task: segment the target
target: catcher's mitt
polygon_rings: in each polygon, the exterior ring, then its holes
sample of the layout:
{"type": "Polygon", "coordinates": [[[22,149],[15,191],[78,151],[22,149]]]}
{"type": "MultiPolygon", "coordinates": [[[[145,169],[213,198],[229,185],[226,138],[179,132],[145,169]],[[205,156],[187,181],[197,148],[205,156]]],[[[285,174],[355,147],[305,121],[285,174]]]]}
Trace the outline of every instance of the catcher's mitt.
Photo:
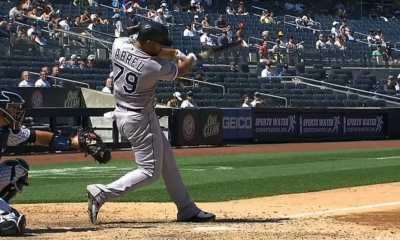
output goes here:
{"type": "Polygon", "coordinates": [[[101,138],[101,137],[92,131],[88,130],[80,130],[76,136],[74,136],[78,138],[79,145],[81,150],[85,153],[85,158],[87,155],[91,155],[99,164],[104,164],[108,163],[111,159],[111,154],[110,150],[106,147],[101,138]]]}

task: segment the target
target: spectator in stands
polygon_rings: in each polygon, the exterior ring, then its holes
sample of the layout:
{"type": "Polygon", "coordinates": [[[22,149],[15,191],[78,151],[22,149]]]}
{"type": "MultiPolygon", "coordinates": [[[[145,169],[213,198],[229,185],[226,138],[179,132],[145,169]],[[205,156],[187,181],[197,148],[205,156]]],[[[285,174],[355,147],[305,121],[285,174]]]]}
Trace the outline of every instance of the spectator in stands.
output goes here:
{"type": "Polygon", "coordinates": [[[35,87],[51,87],[51,85],[49,81],[48,80],[48,73],[44,71],[41,71],[40,73],[40,77],[37,81],[36,80],[35,87]]]}
{"type": "MultiPolygon", "coordinates": [[[[203,81],[201,82],[205,82],[208,80],[205,77],[204,73],[202,72],[204,71],[199,70],[201,71],[197,71],[195,76],[194,79],[194,80],[203,81]]],[[[196,87],[200,87],[200,83],[198,82],[193,82],[193,86],[196,87]]]]}
{"type": "Polygon", "coordinates": [[[75,54],[72,54],[70,58],[70,62],[66,64],[69,66],[66,68],[77,69],[81,69],[81,66],[79,62],[80,58],[75,54]]]}
{"type": "Polygon", "coordinates": [[[182,12],[182,6],[180,5],[180,1],[177,1],[174,5],[173,3],[172,9],[173,11],[178,12],[182,12]]]}
{"type": "Polygon", "coordinates": [[[246,10],[246,8],[244,4],[244,2],[239,2],[239,4],[237,8],[237,14],[241,15],[245,15],[248,14],[246,10]]]}
{"type": "Polygon", "coordinates": [[[76,19],[76,21],[75,21],[78,26],[81,24],[88,23],[91,21],[90,14],[90,13],[88,9],[85,9],[83,13],[84,14],[82,14],[78,17],[76,19]]]}
{"type": "Polygon", "coordinates": [[[48,67],[46,66],[42,67],[41,70],[42,72],[46,72],[48,75],[50,72],[50,71],[48,67]]]}
{"type": "Polygon", "coordinates": [[[242,98],[242,107],[252,107],[252,105],[251,105],[249,100],[249,96],[248,94],[244,94],[242,98]]]}
{"type": "Polygon", "coordinates": [[[335,36],[331,34],[331,35],[328,36],[328,41],[326,43],[326,47],[329,49],[334,49],[335,45],[335,36]]]}
{"type": "Polygon", "coordinates": [[[139,4],[132,1],[127,1],[123,0],[122,3],[122,11],[125,13],[133,12],[135,8],[141,8],[141,6],[139,4]]]}
{"type": "Polygon", "coordinates": [[[167,106],[170,107],[179,108],[181,106],[182,102],[181,94],[179,92],[175,92],[168,102],[167,101],[167,106]]]}
{"type": "Polygon", "coordinates": [[[345,28],[346,35],[347,34],[349,34],[350,30],[347,25],[347,20],[345,19],[342,20],[342,26],[341,24],[340,29],[345,28]]]}
{"type": "Polygon", "coordinates": [[[269,15],[269,17],[268,18],[270,23],[273,24],[279,24],[280,22],[281,21],[276,21],[274,16],[274,12],[270,12],[269,15]]]}
{"type": "Polygon", "coordinates": [[[32,8],[32,5],[30,0],[24,0],[21,6],[22,9],[24,10],[28,10],[32,8]]]}
{"type": "Polygon", "coordinates": [[[57,87],[63,87],[63,82],[59,80],[58,80],[54,77],[59,77],[59,68],[58,66],[54,66],[52,69],[52,73],[50,77],[49,76],[48,80],[52,86],[57,87]]]}
{"type": "Polygon", "coordinates": [[[28,29],[27,34],[28,37],[31,37],[31,35],[33,32],[37,32],[35,33],[39,36],[43,35],[42,34],[42,33],[36,22],[33,22],[31,25],[30,29],[28,29]]]}
{"type": "Polygon", "coordinates": [[[188,12],[195,12],[197,11],[197,7],[196,2],[195,0],[191,0],[190,3],[189,7],[188,8],[188,12]]]}
{"type": "Polygon", "coordinates": [[[264,41],[265,41],[269,42],[270,40],[270,36],[269,31],[263,31],[262,33],[262,37],[263,39],[260,45],[262,45],[264,41]]]}
{"type": "Polygon", "coordinates": [[[148,9],[147,16],[147,18],[151,19],[155,20],[154,19],[157,15],[157,13],[154,6],[150,6],[148,9]]]}
{"type": "Polygon", "coordinates": [[[181,105],[181,108],[196,108],[198,107],[196,103],[194,101],[194,95],[192,91],[188,91],[186,96],[186,100],[183,101],[181,105]]]}
{"type": "Polygon", "coordinates": [[[396,82],[393,76],[389,76],[388,79],[387,85],[386,83],[383,87],[384,89],[385,90],[396,90],[396,82]]]}
{"type": "Polygon", "coordinates": [[[114,36],[117,38],[121,37],[124,31],[124,28],[119,14],[114,14],[112,18],[115,19],[114,28],[114,32],[115,32],[114,36]]]}
{"type": "Polygon", "coordinates": [[[232,0],[231,0],[229,4],[228,2],[228,6],[226,8],[226,14],[231,15],[235,15],[236,13],[234,8],[234,4],[232,0]]]}
{"type": "Polygon", "coordinates": [[[129,36],[135,35],[136,34],[139,27],[140,22],[138,17],[132,12],[127,14],[128,18],[127,19],[127,32],[129,36]]]}
{"type": "Polygon", "coordinates": [[[189,80],[181,80],[180,82],[179,80],[180,87],[184,89],[190,89],[194,87],[194,82],[189,80]]]}
{"type": "Polygon", "coordinates": [[[282,69],[279,74],[279,76],[283,76],[288,70],[289,68],[288,64],[284,64],[283,68],[282,69]]]}
{"type": "Polygon", "coordinates": [[[35,8],[33,9],[27,13],[27,16],[32,19],[37,19],[41,20],[41,17],[38,16],[37,9],[35,8]]]}
{"type": "Polygon", "coordinates": [[[87,62],[84,67],[89,68],[95,68],[95,60],[94,62],[95,58],[95,55],[93,54],[89,55],[87,58],[87,62]]]}
{"type": "Polygon", "coordinates": [[[396,64],[397,64],[398,61],[397,60],[393,60],[392,55],[392,49],[390,45],[386,46],[384,53],[384,56],[385,54],[387,60],[389,63],[389,65],[396,64]]]}
{"type": "Polygon", "coordinates": [[[331,34],[335,36],[335,37],[339,35],[340,33],[339,22],[334,21],[333,23],[333,27],[331,29],[331,34]]]}
{"type": "Polygon", "coordinates": [[[372,29],[370,30],[369,30],[367,38],[367,42],[372,45],[376,43],[376,40],[374,34],[374,30],[372,29]]]}
{"type": "Polygon", "coordinates": [[[200,1],[198,2],[196,2],[196,8],[197,6],[196,12],[199,13],[203,13],[204,11],[204,7],[202,2],[200,1]]]}
{"type": "Polygon", "coordinates": [[[341,38],[338,34],[338,36],[336,36],[334,46],[337,48],[335,49],[341,50],[345,50],[345,47],[342,43],[341,38]]]}
{"type": "Polygon", "coordinates": [[[269,77],[273,76],[272,72],[270,71],[271,63],[267,63],[265,67],[265,69],[263,69],[261,73],[261,77],[269,77]]]}
{"type": "Polygon", "coordinates": [[[282,49],[283,49],[286,47],[281,44],[281,40],[277,38],[276,43],[271,50],[268,50],[273,53],[275,57],[275,60],[280,62],[282,61],[282,57],[281,52],[282,54],[282,49]],[[279,58],[278,60],[278,56],[279,54],[279,58]]]}
{"type": "MultiPolygon", "coordinates": [[[[210,20],[209,15],[205,15],[204,18],[201,23],[202,28],[208,28],[212,25],[210,25],[210,20]]],[[[197,16],[198,18],[198,15],[194,16],[196,17],[197,16]]]]}
{"type": "Polygon", "coordinates": [[[254,100],[250,103],[252,107],[260,107],[262,104],[261,98],[261,94],[259,92],[255,92],[254,95],[254,100]]]}
{"type": "Polygon", "coordinates": [[[62,69],[66,68],[70,68],[71,67],[67,64],[66,59],[65,57],[60,57],[59,60],[59,68],[62,69]]]}
{"type": "Polygon", "coordinates": [[[163,15],[167,17],[171,15],[170,12],[167,7],[168,7],[167,3],[165,2],[163,2],[160,6],[161,11],[162,9],[163,15]]]}
{"type": "Polygon", "coordinates": [[[61,29],[67,31],[71,30],[70,29],[71,19],[70,17],[66,17],[66,19],[65,20],[61,20],[59,23],[60,30],[61,29]]]}
{"type": "Polygon", "coordinates": [[[230,62],[230,71],[233,72],[239,72],[238,67],[237,69],[237,64],[234,62],[230,62]]]}
{"type": "Polygon", "coordinates": [[[21,16],[19,15],[23,14],[22,6],[20,2],[16,2],[13,7],[10,9],[9,14],[9,18],[14,19],[14,17],[17,21],[25,23],[25,19],[21,16]]]}
{"type": "Polygon", "coordinates": [[[268,62],[270,61],[269,56],[268,42],[266,41],[264,41],[262,45],[262,46],[259,47],[259,51],[257,52],[259,52],[260,62],[268,62]]]}
{"type": "Polygon", "coordinates": [[[319,38],[316,43],[316,49],[319,50],[327,50],[326,44],[324,42],[324,36],[325,35],[321,34],[320,33],[319,38]]]}
{"type": "Polygon", "coordinates": [[[344,48],[345,49],[347,49],[348,44],[349,40],[349,38],[347,34],[346,35],[346,30],[343,26],[343,28],[341,28],[341,32],[339,36],[340,36],[340,40],[341,44],[344,48]]]}
{"type": "Polygon", "coordinates": [[[380,29],[378,29],[377,34],[375,37],[375,40],[376,44],[382,45],[385,46],[386,44],[386,42],[382,32],[380,29]]]}
{"type": "Polygon", "coordinates": [[[28,71],[23,71],[21,77],[22,81],[19,83],[18,87],[35,87],[35,83],[34,85],[30,80],[29,73],[28,71]]]}
{"type": "Polygon", "coordinates": [[[0,37],[11,38],[15,32],[14,32],[12,23],[10,22],[9,21],[5,27],[3,26],[0,27],[0,37]]]}
{"type": "Polygon", "coordinates": [[[223,29],[222,34],[219,38],[218,36],[217,42],[219,46],[221,46],[228,45],[229,43],[229,41],[227,37],[227,32],[228,31],[224,30],[223,29]]]}
{"type": "Polygon", "coordinates": [[[203,29],[203,34],[200,38],[200,41],[203,46],[215,46],[215,44],[210,35],[210,30],[208,29],[203,29]]]}
{"type": "Polygon", "coordinates": [[[312,18],[310,13],[306,14],[300,14],[299,17],[297,17],[295,21],[297,25],[298,26],[311,27],[315,25],[315,23],[313,19],[312,18]]]}
{"type": "Polygon", "coordinates": [[[231,25],[227,25],[226,29],[227,35],[227,39],[228,37],[229,42],[232,42],[233,38],[233,33],[231,25]]]}
{"type": "Polygon", "coordinates": [[[355,33],[354,29],[350,29],[348,36],[349,42],[356,42],[356,38],[354,34],[355,33]]]}
{"type": "Polygon", "coordinates": [[[279,31],[277,35],[277,37],[280,41],[280,45],[283,47],[285,47],[288,42],[284,35],[283,31],[279,31]]]}
{"type": "Polygon", "coordinates": [[[377,49],[372,52],[373,59],[374,59],[376,64],[381,65],[383,65],[383,55],[384,55],[382,51],[382,47],[381,45],[377,45],[377,49]]]}
{"type": "Polygon", "coordinates": [[[42,37],[37,34],[36,32],[32,32],[31,35],[32,40],[38,44],[38,45],[42,46],[47,45],[47,41],[42,37]]]}
{"type": "Polygon", "coordinates": [[[201,25],[199,21],[199,16],[197,15],[195,15],[194,18],[192,25],[192,30],[197,32],[201,32],[201,25]]]}
{"type": "Polygon", "coordinates": [[[218,19],[215,22],[214,26],[217,28],[222,29],[226,28],[227,24],[223,17],[223,15],[220,15],[218,19]]]}
{"type": "Polygon", "coordinates": [[[113,80],[112,78],[107,78],[106,82],[106,86],[102,89],[102,92],[107,93],[113,94],[114,89],[114,85],[113,80]]]}
{"type": "Polygon", "coordinates": [[[294,41],[294,37],[292,35],[289,39],[289,41],[286,45],[286,51],[288,58],[288,63],[291,65],[295,65],[297,62],[298,64],[298,50],[302,44],[304,42],[297,43],[297,45],[294,41]]]}
{"type": "Polygon", "coordinates": [[[397,83],[395,86],[395,90],[397,95],[400,94],[400,79],[397,79],[396,83],[397,83]]]}
{"type": "MultiPolygon", "coordinates": [[[[99,18],[95,18],[92,22],[92,23],[89,24],[87,28],[88,29],[91,31],[95,31],[99,32],[101,31],[100,28],[100,20],[99,18]]],[[[84,35],[88,35],[91,33],[84,31],[84,33],[86,32],[87,34],[82,34],[84,35]]],[[[83,38],[81,39],[85,39],[87,38],[83,38]]],[[[83,42],[86,40],[82,40],[83,42]]]]}
{"type": "Polygon", "coordinates": [[[268,11],[263,11],[261,16],[260,18],[260,22],[263,24],[270,24],[269,18],[269,14],[268,11]]]}
{"type": "Polygon", "coordinates": [[[157,15],[154,17],[154,21],[165,25],[167,24],[166,18],[165,18],[162,10],[158,9],[157,11],[157,15]]]}
{"type": "Polygon", "coordinates": [[[47,4],[40,18],[41,20],[46,21],[50,21],[53,16],[55,13],[55,12],[51,4],[47,4]]]}
{"type": "Polygon", "coordinates": [[[186,28],[183,33],[183,36],[186,37],[193,37],[197,36],[197,33],[196,32],[192,30],[192,26],[194,26],[190,23],[189,22],[186,26],[186,28]]]}
{"type": "Polygon", "coordinates": [[[109,23],[109,20],[108,19],[104,19],[103,20],[101,11],[97,11],[96,13],[92,14],[91,13],[91,17],[90,15],[92,21],[97,18],[99,19],[99,23],[102,25],[105,25],[109,23]]]}
{"type": "Polygon", "coordinates": [[[246,36],[244,28],[244,24],[243,23],[239,23],[239,29],[236,34],[236,37],[237,41],[242,41],[242,47],[249,47],[246,41],[245,40],[245,36],[246,36]]]}

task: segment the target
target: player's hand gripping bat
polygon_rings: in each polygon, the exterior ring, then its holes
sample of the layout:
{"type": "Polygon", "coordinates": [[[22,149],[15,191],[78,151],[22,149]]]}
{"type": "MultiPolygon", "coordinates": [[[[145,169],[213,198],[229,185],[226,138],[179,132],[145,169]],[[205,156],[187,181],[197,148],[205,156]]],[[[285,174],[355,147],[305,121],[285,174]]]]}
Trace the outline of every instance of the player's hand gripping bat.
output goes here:
{"type": "Polygon", "coordinates": [[[206,57],[214,55],[217,53],[221,52],[226,49],[234,47],[236,47],[242,44],[242,43],[241,39],[240,41],[233,42],[226,45],[213,47],[211,50],[208,50],[203,52],[198,55],[201,58],[199,59],[206,57]]]}

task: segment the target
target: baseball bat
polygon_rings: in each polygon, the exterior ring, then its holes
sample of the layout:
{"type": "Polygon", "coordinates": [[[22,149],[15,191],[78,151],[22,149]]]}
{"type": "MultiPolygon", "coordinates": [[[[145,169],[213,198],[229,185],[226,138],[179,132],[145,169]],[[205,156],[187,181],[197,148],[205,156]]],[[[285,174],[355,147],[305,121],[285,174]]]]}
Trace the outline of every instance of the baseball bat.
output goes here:
{"type": "Polygon", "coordinates": [[[229,43],[230,44],[214,47],[213,49],[205,51],[200,53],[199,56],[203,58],[209,56],[215,55],[215,54],[220,52],[224,50],[232,47],[236,47],[242,44],[242,43],[241,39],[240,41],[229,43]]]}

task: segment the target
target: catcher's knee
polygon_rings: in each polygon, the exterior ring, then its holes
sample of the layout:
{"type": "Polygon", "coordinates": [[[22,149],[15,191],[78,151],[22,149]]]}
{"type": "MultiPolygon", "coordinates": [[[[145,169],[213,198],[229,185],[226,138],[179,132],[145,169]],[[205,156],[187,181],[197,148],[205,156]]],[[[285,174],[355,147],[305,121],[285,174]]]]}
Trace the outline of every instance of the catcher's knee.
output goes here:
{"type": "Polygon", "coordinates": [[[21,159],[17,159],[13,160],[8,160],[0,164],[0,173],[4,176],[10,176],[10,179],[0,179],[1,183],[4,187],[0,190],[0,196],[4,201],[8,202],[18,193],[22,192],[24,186],[28,186],[28,176],[29,166],[25,160],[21,159]]]}
{"type": "Polygon", "coordinates": [[[19,236],[24,234],[26,227],[26,219],[24,215],[20,215],[15,209],[11,208],[11,210],[0,215],[0,236],[19,236]]]}

